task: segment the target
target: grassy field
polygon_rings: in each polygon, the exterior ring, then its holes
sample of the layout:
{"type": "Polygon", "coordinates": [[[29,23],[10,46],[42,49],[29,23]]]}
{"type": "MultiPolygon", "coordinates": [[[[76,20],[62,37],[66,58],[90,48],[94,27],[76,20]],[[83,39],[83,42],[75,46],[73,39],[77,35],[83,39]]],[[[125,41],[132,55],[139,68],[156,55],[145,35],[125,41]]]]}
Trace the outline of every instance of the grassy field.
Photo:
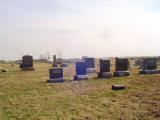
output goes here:
{"type": "MultiPolygon", "coordinates": [[[[0,120],[82,120],[86,119],[91,120],[156,120],[160,119],[160,74],[150,75],[139,75],[138,72],[139,71],[138,67],[133,66],[133,62],[132,60],[131,69],[131,75],[127,77],[121,77],[106,79],[101,79],[93,78],[87,81],[75,81],[71,82],[67,81],[63,83],[45,83],[48,78],[48,70],[52,65],[45,63],[35,63],[34,66],[36,70],[34,71],[21,71],[17,65],[13,68],[10,67],[10,64],[0,64],[1,67],[9,69],[9,72],[5,73],[0,72],[0,120]],[[111,90],[112,84],[123,84],[127,86],[126,90],[115,91],[111,90]]],[[[64,69],[64,74],[65,78],[69,80],[73,79],[74,71],[74,65],[70,65],[69,67],[64,69]]],[[[114,71],[114,64],[111,70],[114,71]]]]}

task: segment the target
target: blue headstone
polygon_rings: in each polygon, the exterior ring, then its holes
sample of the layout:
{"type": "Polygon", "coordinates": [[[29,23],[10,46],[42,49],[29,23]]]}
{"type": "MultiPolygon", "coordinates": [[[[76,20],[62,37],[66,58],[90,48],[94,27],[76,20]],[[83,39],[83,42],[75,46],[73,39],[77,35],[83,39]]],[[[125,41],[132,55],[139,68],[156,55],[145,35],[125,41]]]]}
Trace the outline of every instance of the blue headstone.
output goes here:
{"type": "Polygon", "coordinates": [[[64,82],[65,80],[63,78],[63,69],[61,68],[53,68],[49,69],[49,80],[46,81],[48,82],[64,82]]]}
{"type": "Polygon", "coordinates": [[[86,75],[86,66],[85,62],[76,62],[76,75],[86,75]]]}
{"type": "Polygon", "coordinates": [[[86,58],[88,57],[84,58],[84,60],[86,64],[86,68],[95,68],[94,58],[86,58]]]}
{"type": "Polygon", "coordinates": [[[86,74],[86,66],[85,62],[76,62],[76,75],[74,76],[74,80],[88,80],[88,76],[86,74]]]}

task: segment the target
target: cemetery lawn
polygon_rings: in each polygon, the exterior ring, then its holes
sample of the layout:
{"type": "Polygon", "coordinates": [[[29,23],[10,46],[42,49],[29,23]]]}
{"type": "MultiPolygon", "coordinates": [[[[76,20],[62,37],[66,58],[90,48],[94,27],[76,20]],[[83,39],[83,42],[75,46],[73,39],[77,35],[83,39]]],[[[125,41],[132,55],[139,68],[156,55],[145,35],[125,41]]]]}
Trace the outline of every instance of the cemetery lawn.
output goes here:
{"type": "MultiPolygon", "coordinates": [[[[93,120],[156,120],[160,119],[160,74],[148,75],[139,75],[138,72],[139,71],[138,67],[133,66],[133,60],[131,66],[131,75],[127,77],[121,77],[106,79],[102,79],[94,78],[87,81],[73,81],[71,82],[67,81],[63,83],[45,83],[48,78],[48,70],[51,66],[51,64],[43,63],[34,63],[35,71],[21,71],[16,63],[15,67],[11,69],[10,64],[4,64],[0,63],[0,67],[9,69],[9,72],[5,73],[0,72],[0,120],[86,120],[84,119],[93,120]],[[112,84],[124,84],[127,88],[124,90],[115,91],[111,90],[112,84]]],[[[65,68],[64,75],[66,79],[71,79],[74,74],[74,66],[70,64],[69,68],[65,68]]],[[[112,67],[112,71],[114,71],[114,64],[112,67]]]]}

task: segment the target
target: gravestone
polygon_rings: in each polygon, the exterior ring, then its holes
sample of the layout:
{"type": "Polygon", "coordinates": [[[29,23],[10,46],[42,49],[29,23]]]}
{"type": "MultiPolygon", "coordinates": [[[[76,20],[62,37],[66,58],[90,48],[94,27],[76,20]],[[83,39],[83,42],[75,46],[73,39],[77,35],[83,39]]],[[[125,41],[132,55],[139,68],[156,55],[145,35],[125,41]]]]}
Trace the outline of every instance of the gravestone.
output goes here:
{"type": "Polygon", "coordinates": [[[141,69],[140,74],[155,74],[160,73],[160,70],[157,69],[157,59],[155,58],[145,58],[143,59],[142,70],[141,69]]]}
{"type": "Polygon", "coordinates": [[[100,72],[98,74],[98,78],[111,78],[112,77],[112,73],[110,71],[110,60],[104,59],[100,59],[100,72]]]}
{"type": "Polygon", "coordinates": [[[8,69],[4,69],[2,70],[0,71],[2,72],[8,72],[8,69]]]}
{"type": "Polygon", "coordinates": [[[114,75],[115,77],[128,76],[130,75],[129,71],[130,67],[130,63],[128,59],[126,58],[116,58],[116,72],[115,70],[114,75]]]}
{"type": "Polygon", "coordinates": [[[84,61],[86,65],[87,73],[96,73],[95,65],[94,58],[85,57],[84,60],[84,61]]]}
{"type": "Polygon", "coordinates": [[[52,67],[57,67],[58,66],[57,63],[56,55],[53,55],[53,62],[52,67]]]}
{"type": "Polygon", "coordinates": [[[82,61],[85,61],[85,58],[89,57],[87,56],[82,56],[82,61]]]}
{"type": "Polygon", "coordinates": [[[125,89],[125,86],[123,85],[117,85],[113,84],[112,86],[112,90],[118,90],[125,89]]]}
{"type": "Polygon", "coordinates": [[[59,66],[61,67],[67,67],[69,65],[65,63],[64,63],[59,66]]]}
{"type": "Polygon", "coordinates": [[[24,71],[30,71],[35,70],[33,66],[33,57],[29,55],[24,55],[26,56],[23,56],[22,60],[23,58],[22,63],[21,65],[20,63],[20,68],[24,71]]]}
{"type": "Polygon", "coordinates": [[[53,55],[53,60],[56,61],[56,55],[53,55]]]}
{"type": "Polygon", "coordinates": [[[49,70],[49,80],[46,81],[49,83],[62,82],[66,81],[65,80],[63,77],[63,69],[61,68],[52,68],[50,69],[49,70]]]}
{"type": "Polygon", "coordinates": [[[88,80],[88,75],[87,77],[86,73],[87,75],[86,66],[85,62],[76,62],[76,75],[74,76],[74,80],[88,80]]]}

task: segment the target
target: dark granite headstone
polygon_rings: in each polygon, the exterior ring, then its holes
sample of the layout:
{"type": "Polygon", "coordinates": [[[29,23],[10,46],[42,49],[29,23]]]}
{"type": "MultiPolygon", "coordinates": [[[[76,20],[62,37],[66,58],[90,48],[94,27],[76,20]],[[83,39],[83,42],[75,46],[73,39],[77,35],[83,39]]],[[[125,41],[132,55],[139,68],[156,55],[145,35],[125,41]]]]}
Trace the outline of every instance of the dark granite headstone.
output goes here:
{"type": "Polygon", "coordinates": [[[143,61],[143,65],[142,69],[145,70],[156,70],[157,68],[157,59],[153,58],[145,58],[143,61]]]}
{"type": "Polygon", "coordinates": [[[130,63],[128,59],[126,58],[116,58],[116,72],[115,70],[114,74],[115,77],[128,76],[129,75],[130,63]]]}
{"type": "Polygon", "coordinates": [[[23,56],[23,60],[21,65],[19,66],[22,67],[33,67],[33,60],[32,56],[26,55],[28,56],[23,56]]]}
{"type": "Polygon", "coordinates": [[[86,64],[86,68],[94,68],[95,67],[94,58],[85,57],[84,60],[86,64]]]}
{"type": "Polygon", "coordinates": [[[86,66],[87,69],[87,73],[96,73],[95,64],[94,58],[85,57],[84,59],[86,66]]]}
{"type": "Polygon", "coordinates": [[[100,72],[98,73],[98,77],[101,78],[111,78],[112,77],[112,73],[110,71],[110,60],[104,59],[100,59],[100,72]]]}
{"type": "Polygon", "coordinates": [[[157,59],[155,58],[145,58],[143,59],[142,70],[141,69],[140,74],[155,74],[160,73],[160,70],[157,70],[157,59]]]}
{"type": "Polygon", "coordinates": [[[49,69],[49,80],[46,81],[50,83],[59,82],[64,82],[65,80],[63,78],[63,69],[61,68],[53,68],[49,69]]]}
{"type": "Polygon", "coordinates": [[[88,80],[88,78],[86,74],[86,66],[85,62],[76,62],[76,75],[74,76],[74,80],[88,80]]]}
{"type": "Polygon", "coordinates": [[[100,70],[101,74],[103,72],[110,72],[110,60],[100,59],[100,70]]]}
{"type": "Polygon", "coordinates": [[[53,61],[57,62],[55,61],[58,61],[56,59],[56,55],[53,55],[53,61]]]}
{"type": "Polygon", "coordinates": [[[116,58],[116,71],[128,71],[129,69],[129,64],[130,64],[128,59],[126,58],[116,58]]]}
{"type": "Polygon", "coordinates": [[[23,56],[22,60],[23,58],[22,63],[21,65],[20,63],[20,68],[23,70],[34,70],[33,65],[33,57],[29,55],[25,55],[27,56],[23,56]]]}

